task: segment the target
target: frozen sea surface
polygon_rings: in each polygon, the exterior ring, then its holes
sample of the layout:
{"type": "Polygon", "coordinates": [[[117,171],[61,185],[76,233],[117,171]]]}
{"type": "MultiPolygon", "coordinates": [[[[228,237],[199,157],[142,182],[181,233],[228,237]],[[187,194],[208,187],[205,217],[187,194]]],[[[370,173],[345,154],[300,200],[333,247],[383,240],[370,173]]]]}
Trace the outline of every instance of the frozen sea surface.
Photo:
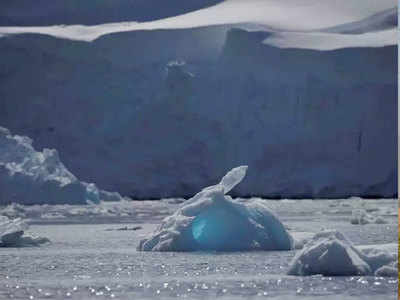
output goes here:
{"type": "MultiPolygon", "coordinates": [[[[53,243],[41,247],[27,248],[0,248],[0,299],[171,299],[175,297],[193,299],[265,299],[397,299],[397,278],[367,277],[324,277],[320,276],[300,277],[286,275],[289,264],[296,251],[247,252],[225,253],[199,252],[187,253],[137,252],[136,248],[141,238],[154,230],[162,217],[176,210],[179,200],[109,203],[97,208],[89,206],[42,206],[13,208],[30,219],[31,226],[28,232],[49,238],[53,243]],[[124,227],[142,226],[140,230],[113,230],[124,227]]],[[[392,243],[397,242],[397,200],[371,200],[349,199],[345,200],[298,200],[266,201],[296,237],[306,236],[323,228],[334,228],[344,233],[356,245],[392,243]],[[363,208],[369,213],[382,216],[388,223],[380,224],[354,225],[350,223],[352,209],[363,208]]],[[[9,208],[0,209],[0,213],[13,211],[9,208]]]]}

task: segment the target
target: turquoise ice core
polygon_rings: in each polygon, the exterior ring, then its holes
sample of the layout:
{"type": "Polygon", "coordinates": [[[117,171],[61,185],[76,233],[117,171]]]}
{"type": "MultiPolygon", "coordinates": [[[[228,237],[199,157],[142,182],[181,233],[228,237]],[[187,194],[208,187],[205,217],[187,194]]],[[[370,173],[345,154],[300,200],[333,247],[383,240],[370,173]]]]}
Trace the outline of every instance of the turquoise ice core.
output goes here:
{"type": "Polygon", "coordinates": [[[220,208],[212,208],[200,213],[195,219],[192,224],[192,233],[194,238],[202,250],[222,250],[229,245],[237,244],[235,240],[240,234],[241,228],[240,223],[242,223],[236,214],[228,210],[220,208]]]}

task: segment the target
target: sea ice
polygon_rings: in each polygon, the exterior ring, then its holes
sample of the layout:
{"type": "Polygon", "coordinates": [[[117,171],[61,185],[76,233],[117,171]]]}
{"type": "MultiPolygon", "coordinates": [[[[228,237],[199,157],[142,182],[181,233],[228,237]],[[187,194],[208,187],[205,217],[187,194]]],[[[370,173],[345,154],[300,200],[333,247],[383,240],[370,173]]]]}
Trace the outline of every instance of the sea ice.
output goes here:
{"type": "Polygon", "coordinates": [[[225,175],[219,184],[206,188],[187,201],[171,216],[165,218],[160,226],[148,237],[142,240],[137,249],[141,251],[196,251],[200,250],[213,251],[267,250],[289,250],[293,248],[293,239],[278,218],[265,206],[264,202],[256,199],[245,203],[241,203],[226,194],[244,178],[247,170],[247,166],[241,166],[232,170],[225,175]]]}
{"type": "Polygon", "coordinates": [[[16,219],[12,220],[5,216],[0,216],[0,247],[17,247],[32,246],[36,246],[50,241],[46,238],[41,237],[27,236],[23,234],[29,227],[27,223],[21,219],[16,219]]]}
{"type": "Polygon", "coordinates": [[[327,276],[362,276],[366,275],[387,276],[393,276],[397,258],[395,253],[391,253],[377,246],[363,247],[356,247],[340,232],[327,230],[316,234],[293,259],[288,270],[288,275],[300,275],[302,276],[320,274],[327,276]]]}
{"type": "Polygon", "coordinates": [[[99,190],[94,184],[80,181],[61,163],[57,150],[45,149],[40,153],[33,148],[31,139],[24,136],[12,135],[9,130],[0,127],[0,204],[9,204],[13,202],[27,204],[57,204],[61,203],[82,204],[89,202],[98,203],[102,200],[118,201],[122,199],[118,193],[111,193],[99,190]]]}
{"type": "Polygon", "coordinates": [[[369,214],[363,209],[356,209],[352,211],[352,216],[351,221],[350,219],[351,224],[356,225],[375,224],[386,224],[387,222],[380,216],[374,216],[370,214],[369,214]]]}

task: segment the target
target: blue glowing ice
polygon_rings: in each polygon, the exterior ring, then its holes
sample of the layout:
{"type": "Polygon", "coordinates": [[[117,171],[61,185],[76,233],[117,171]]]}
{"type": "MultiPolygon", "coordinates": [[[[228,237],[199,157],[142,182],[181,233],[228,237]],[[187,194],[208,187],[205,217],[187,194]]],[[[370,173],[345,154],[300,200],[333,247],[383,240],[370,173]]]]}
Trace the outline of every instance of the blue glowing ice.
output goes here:
{"type": "Polygon", "coordinates": [[[255,199],[245,201],[235,200],[225,194],[241,181],[246,174],[247,166],[242,166],[232,170],[225,175],[219,184],[206,188],[184,203],[173,215],[166,218],[153,234],[141,241],[138,250],[145,251],[232,251],[255,250],[290,250],[293,246],[293,239],[280,221],[266,206],[264,201],[255,199]]]}

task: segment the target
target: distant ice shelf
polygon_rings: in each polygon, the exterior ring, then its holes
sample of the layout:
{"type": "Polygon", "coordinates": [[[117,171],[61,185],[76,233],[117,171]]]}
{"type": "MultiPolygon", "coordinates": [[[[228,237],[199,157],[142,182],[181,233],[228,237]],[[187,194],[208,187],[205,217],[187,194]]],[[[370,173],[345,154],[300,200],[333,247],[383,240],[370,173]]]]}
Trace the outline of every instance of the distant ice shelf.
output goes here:
{"type": "Polygon", "coordinates": [[[206,188],[187,201],[171,216],[165,218],[160,226],[149,236],[141,241],[138,247],[139,251],[232,251],[255,250],[289,250],[293,248],[293,239],[280,221],[266,206],[263,201],[257,200],[241,203],[226,195],[235,186],[246,176],[247,166],[241,166],[232,170],[225,175],[219,184],[206,188]]]}

